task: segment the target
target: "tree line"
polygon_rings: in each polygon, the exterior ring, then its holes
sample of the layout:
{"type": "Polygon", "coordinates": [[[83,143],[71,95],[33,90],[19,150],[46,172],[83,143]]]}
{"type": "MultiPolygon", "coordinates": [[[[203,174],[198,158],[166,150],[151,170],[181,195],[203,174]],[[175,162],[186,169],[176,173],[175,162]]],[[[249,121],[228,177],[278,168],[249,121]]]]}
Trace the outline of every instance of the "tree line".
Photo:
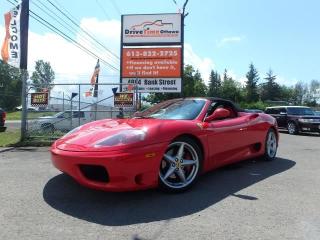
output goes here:
{"type": "MultiPolygon", "coordinates": [[[[203,96],[224,98],[234,101],[244,108],[255,108],[262,109],[271,104],[284,104],[305,105],[313,107],[319,106],[315,93],[320,94],[320,80],[311,80],[308,84],[300,81],[292,86],[280,85],[277,81],[277,76],[271,69],[261,77],[253,63],[251,63],[248,70],[245,83],[243,84],[229,76],[226,68],[222,74],[217,71],[212,70],[210,74],[208,86],[206,85],[199,71],[195,69],[192,65],[185,65],[184,70],[181,93],[152,93],[144,97],[144,101],[151,103],[157,103],[169,99],[183,97],[203,97],[203,96]]],[[[21,104],[21,74],[19,70],[4,63],[0,59],[0,107],[10,111],[21,104]]],[[[55,78],[55,74],[51,67],[50,63],[42,60],[38,60],[35,65],[35,69],[32,73],[30,78],[35,87],[36,91],[50,90],[55,78]]]]}
{"type": "Polygon", "coordinates": [[[238,103],[245,108],[253,108],[264,109],[266,106],[280,104],[285,105],[283,104],[305,105],[315,107],[318,105],[315,95],[320,88],[320,80],[312,80],[309,84],[299,81],[293,86],[280,85],[277,81],[277,75],[270,69],[262,78],[253,63],[251,63],[248,70],[245,83],[243,84],[229,76],[226,68],[222,74],[217,71],[212,70],[210,74],[208,87],[205,83],[199,71],[190,65],[185,65],[181,94],[173,93],[153,93],[144,98],[145,101],[152,104],[173,98],[182,97],[201,97],[205,96],[210,97],[218,97],[228,99],[238,103]]]}
{"type": "MultiPolygon", "coordinates": [[[[9,65],[0,60],[0,107],[8,111],[14,110],[17,106],[21,105],[21,91],[22,87],[21,74],[20,70],[9,65]]],[[[50,63],[42,60],[38,60],[35,64],[35,69],[32,73],[30,79],[34,85],[33,90],[40,92],[49,90],[53,87],[49,84],[53,83],[55,78],[55,74],[51,67],[50,63]]]]}

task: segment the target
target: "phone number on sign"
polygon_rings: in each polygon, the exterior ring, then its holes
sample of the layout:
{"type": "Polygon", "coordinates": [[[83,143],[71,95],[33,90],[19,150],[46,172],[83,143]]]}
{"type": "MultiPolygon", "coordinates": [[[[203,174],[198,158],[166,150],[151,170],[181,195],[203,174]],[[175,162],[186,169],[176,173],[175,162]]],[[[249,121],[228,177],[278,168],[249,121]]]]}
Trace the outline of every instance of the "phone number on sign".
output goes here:
{"type": "Polygon", "coordinates": [[[178,51],[176,50],[162,50],[158,51],[152,50],[145,50],[141,51],[137,50],[133,50],[131,51],[127,51],[126,54],[127,57],[171,57],[178,56],[178,51]]]}

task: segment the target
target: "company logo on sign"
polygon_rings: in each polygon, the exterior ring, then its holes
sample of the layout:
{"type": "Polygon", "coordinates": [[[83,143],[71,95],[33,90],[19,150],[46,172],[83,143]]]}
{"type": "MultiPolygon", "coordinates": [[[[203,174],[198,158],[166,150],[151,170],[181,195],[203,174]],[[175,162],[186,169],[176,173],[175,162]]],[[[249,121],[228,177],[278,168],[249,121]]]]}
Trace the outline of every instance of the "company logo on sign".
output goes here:
{"type": "Polygon", "coordinates": [[[156,14],[154,15],[123,15],[123,30],[123,43],[152,43],[156,42],[161,43],[181,43],[181,14],[156,14]]]}
{"type": "Polygon", "coordinates": [[[161,20],[157,20],[152,22],[148,21],[144,22],[140,24],[134,25],[129,29],[125,29],[125,32],[124,32],[127,37],[137,37],[135,36],[144,37],[176,37],[178,36],[180,31],[178,30],[173,30],[174,26],[172,22],[164,22],[161,20]]]}

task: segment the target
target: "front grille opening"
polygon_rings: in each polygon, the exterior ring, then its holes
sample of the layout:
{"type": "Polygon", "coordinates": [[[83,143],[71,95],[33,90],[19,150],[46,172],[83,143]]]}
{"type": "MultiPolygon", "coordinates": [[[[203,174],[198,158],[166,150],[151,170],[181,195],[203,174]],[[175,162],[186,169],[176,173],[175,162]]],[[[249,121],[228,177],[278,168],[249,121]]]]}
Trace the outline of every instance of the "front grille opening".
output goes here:
{"type": "Polygon", "coordinates": [[[88,179],[92,181],[101,182],[105,183],[109,182],[109,176],[107,171],[105,168],[105,167],[97,165],[79,165],[80,170],[83,175],[88,179]]]}

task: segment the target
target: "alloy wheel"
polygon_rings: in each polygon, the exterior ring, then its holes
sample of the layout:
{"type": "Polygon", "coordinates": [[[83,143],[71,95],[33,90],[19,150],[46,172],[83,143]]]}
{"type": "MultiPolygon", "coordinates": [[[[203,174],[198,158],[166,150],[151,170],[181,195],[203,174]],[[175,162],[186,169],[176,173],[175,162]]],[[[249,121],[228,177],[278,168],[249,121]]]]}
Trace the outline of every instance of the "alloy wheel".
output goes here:
{"type": "Polygon", "coordinates": [[[276,154],[277,150],[277,141],[276,136],[274,131],[269,131],[267,138],[266,146],[266,150],[269,158],[274,158],[276,154]]]}
{"type": "Polygon", "coordinates": [[[183,189],[188,187],[193,182],[197,175],[199,170],[199,156],[195,148],[190,144],[186,142],[174,142],[169,145],[165,153],[161,162],[160,167],[159,175],[160,179],[165,186],[170,189],[183,189]]]}
{"type": "Polygon", "coordinates": [[[288,125],[288,130],[289,134],[295,134],[296,132],[296,127],[295,123],[291,122],[289,122],[288,125]]]}

